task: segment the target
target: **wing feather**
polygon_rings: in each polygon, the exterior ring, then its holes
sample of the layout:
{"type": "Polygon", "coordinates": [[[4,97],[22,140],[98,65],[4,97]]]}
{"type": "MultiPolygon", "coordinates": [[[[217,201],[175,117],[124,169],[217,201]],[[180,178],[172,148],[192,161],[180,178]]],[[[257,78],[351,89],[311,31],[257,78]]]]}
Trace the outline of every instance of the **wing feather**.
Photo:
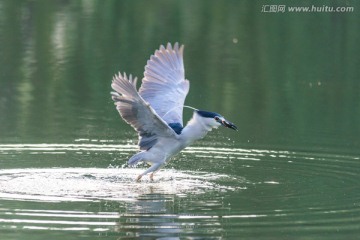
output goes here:
{"type": "Polygon", "coordinates": [[[131,74],[128,79],[126,75],[120,73],[114,76],[111,86],[116,91],[111,93],[117,109],[123,119],[133,127],[139,134],[139,145],[141,150],[147,150],[156,144],[159,137],[172,137],[176,138],[177,136],[173,129],[169,127],[167,123],[162,120],[154,110],[137,92],[136,87],[137,78],[132,78],[131,74]]]}
{"type": "Polygon", "coordinates": [[[165,48],[162,44],[160,47],[149,59],[145,68],[144,77],[142,81],[142,84],[139,90],[139,94],[145,101],[149,103],[159,116],[161,118],[167,123],[178,123],[183,125],[182,112],[185,99],[189,89],[189,81],[185,79],[185,75],[183,61],[183,44],[179,49],[179,44],[175,43],[173,48],[169,42],[165,48]]]}

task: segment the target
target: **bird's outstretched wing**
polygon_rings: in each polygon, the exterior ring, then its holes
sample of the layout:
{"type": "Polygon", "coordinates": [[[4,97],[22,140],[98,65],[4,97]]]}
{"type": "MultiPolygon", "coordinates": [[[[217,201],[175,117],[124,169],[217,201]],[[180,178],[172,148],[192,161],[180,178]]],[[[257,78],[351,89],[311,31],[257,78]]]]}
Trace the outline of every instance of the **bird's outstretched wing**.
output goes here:
{"type": "Polygon", "coordinates": [[[140,96],[147,102],[149,103],[156,112],[164,121],[172,126],[172,124],[181,124],[181,128],[183,125],[183,120],[182,118],[184,101],[189,90],[189,81],[185,79],[184,75],[183,54],[183,45],[179,48],[178,43],[175,43],[173,48],[169,42],[166,48],[161,45],[159,50],[156,50],[154,55],[151,56],[145,67],[144,77],[139,92],[140,96]]]}
{"type": "Polygon", "coordinates": [[[172,137],[176,138],[177,134],[169,127],[167,123],[163,121],[149,104],[145,102],[143,98],[139,94],[136,89],[137,78],[133,79],[131,75],[127,78],[126,74],[123,75],[120,73],[114,76],[111,86],[116,92],[111,93],[117,109],[123,119],[133,127],[139,134],[139,145],[141,150],[148,150],[154,145],[155,145],[159,137],[172,137]]]}

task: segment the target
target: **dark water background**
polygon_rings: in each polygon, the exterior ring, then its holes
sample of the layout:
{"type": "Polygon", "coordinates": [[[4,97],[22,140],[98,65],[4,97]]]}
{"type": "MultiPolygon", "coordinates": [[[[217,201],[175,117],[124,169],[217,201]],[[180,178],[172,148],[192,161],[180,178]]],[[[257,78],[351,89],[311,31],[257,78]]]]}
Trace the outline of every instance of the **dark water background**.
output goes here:
{"type": "MultiPolygon", "coordinates": [[[[123,1],[119,0],[37,1],[1,0],[0,6],[0,239],[90,239],[107,236],[111,239],[138,237],[153,239],[164,237],[185,238],[242,239],[356,239],[360,234],[360,161],[360,58],[359,3],[355,1],[188,1],[123,1]],[[223,129],[212,132],[204,139],[174,158],[158,175],[155,182],[134,183],[133,179],[142,170],[128,168],[125,163],[136,150],[136,133],[118,117],[109,94],[112,76],[119,71],[125,71],[141,78],[148,58],[159,46],[168,42],[185,44],[185,71],[191,87],[185,104],[204,109],[219,112],[238,126],[239,132],[223,129]],[[352,6],[354,13],[261,13],[263,6],[270,4],[292,6],[352,6]]],[[[191,116],[191,111],[185,110],[185,123],[191,116]]]]}

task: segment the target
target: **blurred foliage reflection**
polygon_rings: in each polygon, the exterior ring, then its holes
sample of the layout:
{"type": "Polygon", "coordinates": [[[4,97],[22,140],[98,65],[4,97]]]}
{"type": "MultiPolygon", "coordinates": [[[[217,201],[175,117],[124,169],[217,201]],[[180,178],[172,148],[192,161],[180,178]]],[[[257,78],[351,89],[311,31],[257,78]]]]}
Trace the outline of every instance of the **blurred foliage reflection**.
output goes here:
{"type": "MultiPolygon", "coordinates": [[[[24,1],[1,0],[0,8],[0,134],[2,142],[66,142],[80,137],[114,139],[129,136],[130,127],[120,120],[109,97],[111,77],[119,70],[131,73],[141,78],[145,62],[159,45],[177,41],[185,45],[186,76],[191,82],[191,89],[186,104],[220,112],[239,126],[239,134],[221,131],[222,136],[234,138],[236,144],[257,146],[270,145],[276,148],[337,148],[355,151],[359,150],[360,118],[359,83],[360,69],[360,43],[358,1],[325,1],[321,4],[340,6],[345,4],[356,7],[354,13],[261,13],[261,7],[269,1],[189,1],[164,0],[154,1],[87,0],[77,1],[24,1]]],[[[305,5],[314,4],[314,1],[303,1],[290,4],[305,5]]],[[[184,117],[189,118],[192,112],[186,112],[184,117]]],[[[291,5],[284,0],[276,3],[291,5]]]]}

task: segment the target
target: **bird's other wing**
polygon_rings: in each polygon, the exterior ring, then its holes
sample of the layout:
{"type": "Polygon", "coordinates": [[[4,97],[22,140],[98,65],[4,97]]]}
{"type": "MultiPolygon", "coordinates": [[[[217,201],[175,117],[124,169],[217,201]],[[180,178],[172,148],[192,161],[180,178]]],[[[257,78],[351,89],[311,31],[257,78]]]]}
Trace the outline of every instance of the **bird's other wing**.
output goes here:
{"type": "Polygon", "coordinates": [[[185,79],[183,59],[183,44],[179,49],[179,44],[175,43],[173,48],[169,42],[166,48],[161,45],[159,50],[156,50],[147,62],[145,68],[144,77],[139,92],[143,99],[148,102],[160,117],[171,126],[175,125],[179,125],[183,126],[183,120],[182,118],[184,101],[189,90],[189,81],[185,79]]]}
{"type": "Polygon", "coordinates": [[[117,109],[123,119],[133,127],[139,133],[139,145],[141,150],[147,150],[156,144],[159,137],[177,137],[177,135],[172,128],[169,127],[167,123],[162,120],[154,110],[138,93],[136,89],[136,84],[137,78],[133,79],[131,75],[127,78],[126,74],[123,75],[120,73],[114,76],[111,86],[116,92],[111,92],[114,101],[117,109]]]}

